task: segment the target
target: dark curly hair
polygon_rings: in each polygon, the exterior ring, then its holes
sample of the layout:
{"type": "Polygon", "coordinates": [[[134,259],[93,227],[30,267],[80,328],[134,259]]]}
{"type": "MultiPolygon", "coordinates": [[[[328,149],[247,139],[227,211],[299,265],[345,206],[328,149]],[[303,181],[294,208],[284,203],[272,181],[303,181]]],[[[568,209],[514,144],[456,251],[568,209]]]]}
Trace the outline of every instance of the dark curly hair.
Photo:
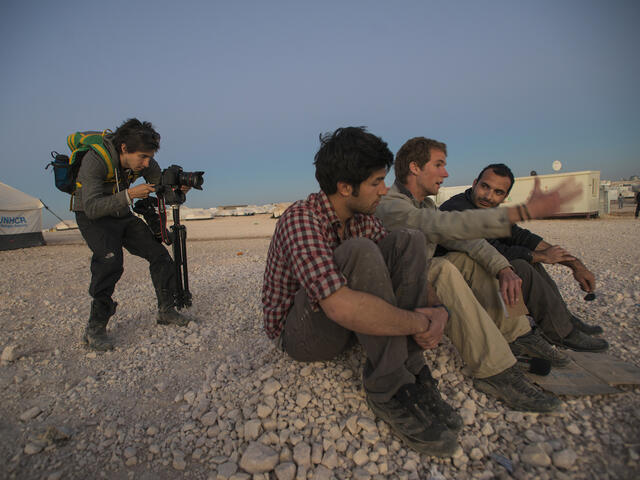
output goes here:
{"type": "Polygon", "coordinates": [[[442,151],[447,156],[447,148],[446,144],[435,140],[423,137],[416,137],[407,141],[396,154],[395,165],[395,174],[396,178],[400,183],[405,184],[410,171],[409,166],[411,162],[415,162],[420,169],[430,160],[430,153],[431,149],[442,151]]]}
{"type": "Polygon", "coordinates": [[[143,151],[145,152],[156,151],[160,149],[160,136],[151,123],[146,121],[142,122],[135,118],[131,118],[122,123],[116,130],[111,137],[111,141],[119,152],[122,144],[125,144],[128,152],[131,153],[143,151]]]}
{"type": "Polygon", "coordinates": [[[315,156],[314,163],[316,170],[315,175],[322,191],[329,195],[336,193],[338,182],[345,182],[353,187],[353,195],[357,197],[360,184],[368,178],[375,171],[384,168],[388,171],[393,163],[393,155],[386,143],[380,138],[366,131],[366,127],[345,127],[336,129],[333,133],[320,134],[321,147],[315,156]]]}

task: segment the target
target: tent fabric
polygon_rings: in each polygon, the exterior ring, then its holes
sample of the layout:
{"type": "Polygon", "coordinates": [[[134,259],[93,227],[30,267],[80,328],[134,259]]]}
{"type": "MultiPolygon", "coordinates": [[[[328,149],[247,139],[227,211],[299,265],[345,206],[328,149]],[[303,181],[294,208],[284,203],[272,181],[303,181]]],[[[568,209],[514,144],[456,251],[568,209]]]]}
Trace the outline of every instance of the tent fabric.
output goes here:
{"type": "Polygon", "coordinates": [[[44,239],[42,235],[42,211],[43,205],[40,200],[5,184],[0,182],[0,250],[7,250],[41,245],[45,245],[44,239]]]}

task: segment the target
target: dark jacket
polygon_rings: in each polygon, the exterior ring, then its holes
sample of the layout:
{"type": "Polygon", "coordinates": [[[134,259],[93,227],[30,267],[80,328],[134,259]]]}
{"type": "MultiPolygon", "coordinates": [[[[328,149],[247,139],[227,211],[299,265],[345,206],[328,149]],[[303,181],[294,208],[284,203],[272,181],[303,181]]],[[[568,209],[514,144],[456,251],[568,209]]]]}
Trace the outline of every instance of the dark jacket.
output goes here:
{"type": "MultiPolygon", "coordinates": [[[[115,177],[117,173],[118,182],[107,182],[108,169],[103,159],[93,151],[87,152],[82,159],[77,180],[79,185],[74,196],[73,205],[73,211],[82,211],[89,219],[96,219],[107,216],[116,217],[123,217],[130,214],[129,205],[125,191],[135,179],[132,170],[121,168],[119,154],[109,139],[105,138],[105,145],[111,157],[115,177]]],[[[140,172],[147,182],[155,184],[159,183],[161,178],[161,170],[156,161],[152,159],[148,167],[140,172]]]]}
{"type": "MultiPolygon", "coordinates": [[[[505,257],[509,260],[522,259],[532,262],[532,253],[543,238],[533,233],[514,224],[511,228],[511,236],[497,239],[486,239],[492,245],[505,257]]],[[[477,208],[471,200],[471,187],[463,193],[453,196],[442,204],[439,208],[444,211],[460,211],[477,208]]]]}

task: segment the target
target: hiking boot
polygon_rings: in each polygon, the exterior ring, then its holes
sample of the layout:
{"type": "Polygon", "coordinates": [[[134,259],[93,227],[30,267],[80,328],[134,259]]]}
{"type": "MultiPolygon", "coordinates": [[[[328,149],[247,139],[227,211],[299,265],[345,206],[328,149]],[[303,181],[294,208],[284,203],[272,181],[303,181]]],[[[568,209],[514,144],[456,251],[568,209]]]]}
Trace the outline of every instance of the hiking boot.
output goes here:
{"type": "Polygon", "coordinates": [[[167,325],[171,324],[179,326],[187,326],[191,319],[188,317],[183,315],[176,311],[175,307],[172,306],[161,310],[159,308],[157,315],[157,324],[163,325],[167,325]]]}
{"type": "Polygon", "coordinates": [[[451,432],[446,426],[433,415],[429,415],[423,405],[422,398],[422,389],[413,384],[407,384],[402,386],[388,402],[379,402],[372,400],[367,394],[367,403],[375,415],[388,423],[392,431],[409,446],[418,452],[433,456],[444,457],[449,457],[455,452],[458,446],[455,433],[451,432]]]}
{"type": "Polygon", "coordinates": [[[425,364],[416,377],[416,385],[422,389],[422,394],[423,404],[427,407],[429,412],[437,418],[441,422],[445,424],[451,431],[458,432],[462,429],[463,423],[462,419],[458,413],[446,402],[442,398],[438,388],[438,381],[432,377],[429,369],[425,364]]]}
{"type": "Polygon", "coordinates": [[[106,327],[110,317],[115,314],[117,303],[109,299],[105,300],[92,300],[90,316],[84,333],[82,337],[83,343],[93,350],[102,351],[106,351],[113,350],[114,346],[113,341],[106,335],[106,327]]]}
{"type": "Polygon", "coordinates": [[[544,359],[549,361],[553,367],[562,367],[566,366],[570,363],[570,359],[566,354],[559,351],[543,338],[536,330],[519,337],[509,345],[514,356],[518,357],[525,355],[544,359]]]}
{"type": "Polygon", "coordinates": [[[83,343],[93,350],[102,351],[109,351],[114,349],[114,344],[110,337],[107,336],[106,331],[106,326],[99,327],[87,325],[82,338],[83,343]]]}
{"type": "Polygon", "coordinates": [[[550,338],[549,341],[556,345],[562,346],[576,351],[593,352],[599,352],[607,350],[609,346],[608,342],[601,338],[591,336],[584,333],[575,327],[568,336],[563,339],[557,340],[550,338]]]}
{"type": "Polygon", "coordinates": [[[584,323],[582,320],[574,315],[571,315],[571,322],[574,326],[574,330],[577,329],[582,332],[589,335],[602,334],[604,329],[599,325],[592,325],[584,323]]]}
{"type": "Polygon", "coordinates": [[[498,374],[487,378],[478,379],[474,379],[474,387],[478,390],[502,400],[509,407],[515,410],[537,412],[551,412],[558,409],[562,402],[554,395],[544,391],[532,383],[527,379],[519,368],[513,366],[498,374]]]}

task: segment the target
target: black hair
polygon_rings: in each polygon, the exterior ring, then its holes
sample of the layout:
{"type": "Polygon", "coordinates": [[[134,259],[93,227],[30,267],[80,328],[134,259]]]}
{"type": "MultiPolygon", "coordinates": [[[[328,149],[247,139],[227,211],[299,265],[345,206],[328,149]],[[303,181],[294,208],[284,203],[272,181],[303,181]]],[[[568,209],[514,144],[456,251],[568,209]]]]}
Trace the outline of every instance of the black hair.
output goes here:
{"type": "Polygon", "coordinates": [[[320,136],[320,148],[315,156],[314,163],[316,170],[315,175],[322,191],[329,195],[336,193],[338,182],[345,182],[353,187],[353,195],[357,197],[360,184],[368,178],[375,171],[384,168],[388,171],[393,163],[393,155],[386,143],[380,138],[366,131],[366,127],[344,127],[320,136]]]}
{"type": "Polygon", "coordinates": [[[430,161],[431,150],[440,150],[447,156],[447,147],[445,143],[435,140],[423,137],[414,137],[406,142],[399,150],[396,155],[395,166],[395,175],[397,180],[402,184],[406,184],[410,170],[409,166],[414,161],[420,169],[430,161]]]}
{"type": "Polygon", "coordinates": [[[160,136],[151,123],[146,121],[142,122],[135,118],[131,118],[122,123],[116,130],[111,139],[118,152],[121,153],[121,145],[125,144],[127,152],[131,153],[143,151],[145,152],[156,151],[160,148],[160,136]]]}
{"type": "Polygon", "coordinates": [[[476,180],[478,182],[486,170],[491,169],[496,175],[509,178],[511,182],[509,188],[506,193],[508,194],[512,188],[515,180],[512,172],[510,168],[504,164],[500,163],[498,164],[491,164],[487,166],[481,171],[476,180]]]}

